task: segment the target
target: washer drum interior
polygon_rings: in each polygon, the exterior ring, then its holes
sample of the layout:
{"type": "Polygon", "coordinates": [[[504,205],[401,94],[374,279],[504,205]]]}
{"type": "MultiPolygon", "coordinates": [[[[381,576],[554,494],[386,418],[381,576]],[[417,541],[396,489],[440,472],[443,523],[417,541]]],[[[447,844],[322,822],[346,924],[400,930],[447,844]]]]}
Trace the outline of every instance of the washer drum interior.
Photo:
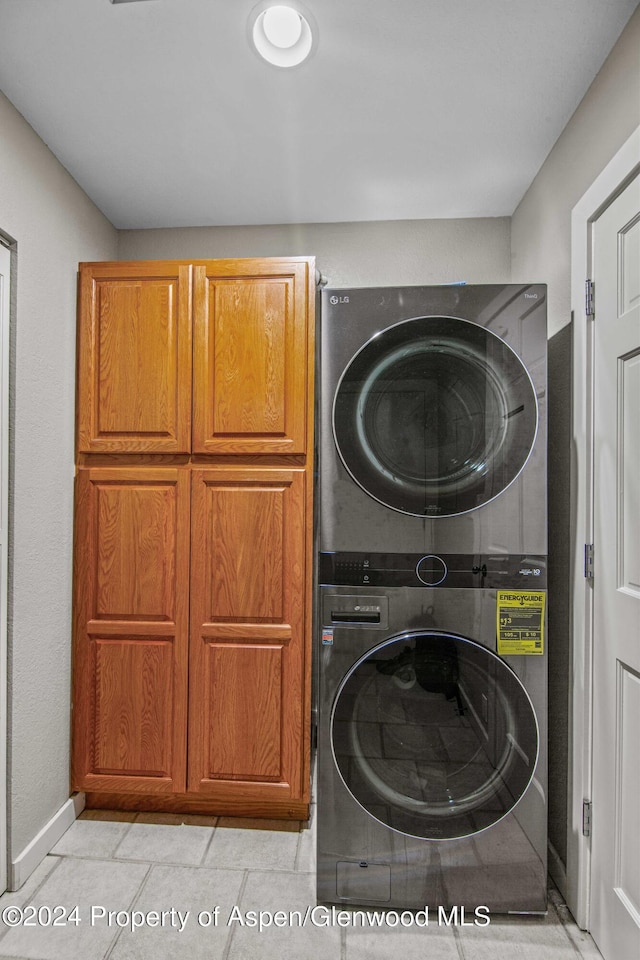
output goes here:
{"type": "Polygon", "coordinates": [[[534,387],[523,363],[506,342],[486,328],[456,317],[419,317],[397,323],[369,340],[354,356],[341,377],[334,400],[333,425],[336,446],[346,469],[360,486],[375,499],[397,511],[418,516],[450,516],[470,511],[494,499],[517,477],[529,457],[537,431],[538,409],[534,387]]]}
{"type": "Polygon", "coordinates": [[[531,701],[519,678],[505,662],[487,648],[471,640],[452,634],[419,631],[401,634],[375,647],[353,665],[338,690],[331,715],[331,740],[335,762],[347,789],[361,806],[378,821],[402,833],[435,841],[471,835],[491,826],[510,812],[529,786],[536,767],[539,744],[538,726],[531,701]]]}

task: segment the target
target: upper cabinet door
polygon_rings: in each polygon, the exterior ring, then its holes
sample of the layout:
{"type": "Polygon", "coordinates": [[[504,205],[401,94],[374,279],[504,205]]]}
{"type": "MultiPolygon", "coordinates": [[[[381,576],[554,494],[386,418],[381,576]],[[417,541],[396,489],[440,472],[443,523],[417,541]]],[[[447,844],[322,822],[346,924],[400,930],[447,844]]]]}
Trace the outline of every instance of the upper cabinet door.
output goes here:
{"type": "Polygon", "coordinates": [[[215,454],[304,454],[307,450],[307,432],[313,371],[313,325],[315,263],[314,258],[211,260],[194,265],[194,373],[193,452],[215,454]]]}
{"type": "Polygon", "coordinates": [[[191,266],[174,261],[80,264],[78,358],[78,452],[132,453],[189,453],[191,437],[191,266]]]}

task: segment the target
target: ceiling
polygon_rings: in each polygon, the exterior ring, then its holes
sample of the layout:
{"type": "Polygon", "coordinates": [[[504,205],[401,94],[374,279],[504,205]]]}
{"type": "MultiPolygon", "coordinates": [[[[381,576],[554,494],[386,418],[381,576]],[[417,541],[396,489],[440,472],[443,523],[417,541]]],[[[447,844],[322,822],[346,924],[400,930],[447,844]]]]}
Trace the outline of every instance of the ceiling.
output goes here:
{"type": "Polygon", "coordinates": [[[112,223],[122,228],[499,216],[512,213],[636,7],[633,0],[303,0],[319,28],[317,48],[309,61],[289,71],[265,64],[249,46],[246,22],[257,0],[143,0],[113,4],[107,0],[0,0],[0,87],[112,223]]]}

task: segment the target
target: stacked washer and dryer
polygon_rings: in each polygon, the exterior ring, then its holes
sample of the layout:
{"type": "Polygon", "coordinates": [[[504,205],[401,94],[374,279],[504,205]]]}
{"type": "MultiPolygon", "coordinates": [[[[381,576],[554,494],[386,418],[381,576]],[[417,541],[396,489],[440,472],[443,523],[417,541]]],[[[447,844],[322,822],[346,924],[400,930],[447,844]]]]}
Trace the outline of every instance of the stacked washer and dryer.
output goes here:
{"type": "Polygon", "coordinates": [[[321,902],[409,908],[486,906],[493,913],[543,913],[546,909],[547,680],[546,633],[546,288],[542,285],[458,285],[436,287],[329,289],[322,294],[319,415],[318,620],[318,897],[321,902]]]}

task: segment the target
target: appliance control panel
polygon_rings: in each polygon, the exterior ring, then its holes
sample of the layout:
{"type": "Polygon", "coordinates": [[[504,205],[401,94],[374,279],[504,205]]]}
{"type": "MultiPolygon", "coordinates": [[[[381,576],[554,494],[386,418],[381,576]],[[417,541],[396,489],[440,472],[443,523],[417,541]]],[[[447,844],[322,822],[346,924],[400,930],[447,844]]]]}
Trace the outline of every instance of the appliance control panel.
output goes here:
{"type": "Polygon", "coordinates": [[[543,556],[458,554],[421,554],[337,552],[320,552],[318,567],[319,582],[324,585],[382,587],[418,587],[500,589],[504,588],[525,589],[547,589],[547,558],[543,556]]]}
{"type": "Polygon", "coordinates": [[[366,626],[377,627],[388,627],[388,596],[358,596],[338,594],[323,595],[322,608],[322,624],[333,627],[357,627],[361,629],[366,626]]]}
{"type": "Polygon", "coordinates": [[[444,582],[448,573],[448,569],[445,561],[440,557],[436,555],[428,555],[421,558],[416,565],[416,573],[420,581],[427,586],[436,586],[444,582]]]}

